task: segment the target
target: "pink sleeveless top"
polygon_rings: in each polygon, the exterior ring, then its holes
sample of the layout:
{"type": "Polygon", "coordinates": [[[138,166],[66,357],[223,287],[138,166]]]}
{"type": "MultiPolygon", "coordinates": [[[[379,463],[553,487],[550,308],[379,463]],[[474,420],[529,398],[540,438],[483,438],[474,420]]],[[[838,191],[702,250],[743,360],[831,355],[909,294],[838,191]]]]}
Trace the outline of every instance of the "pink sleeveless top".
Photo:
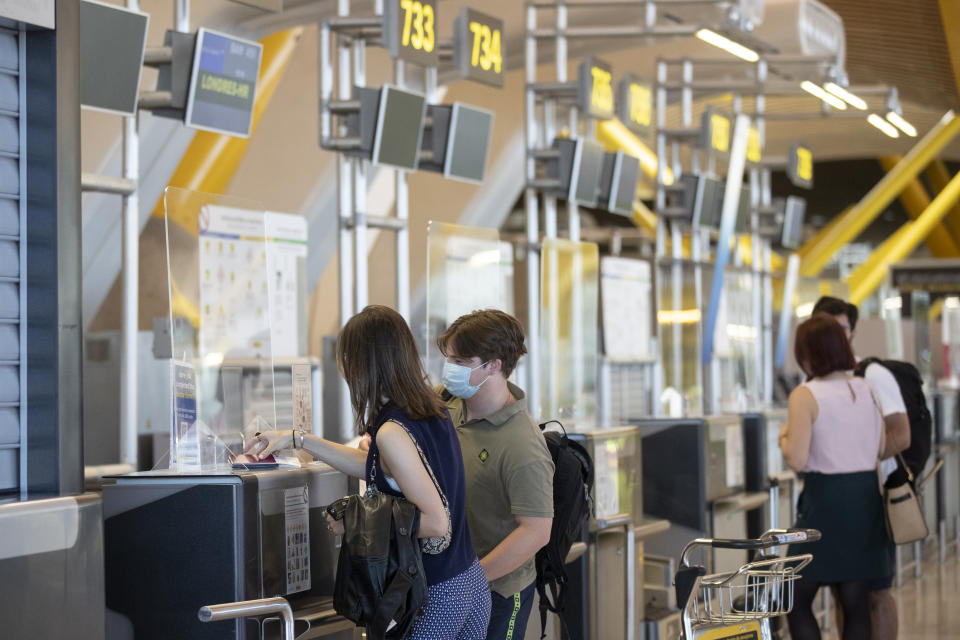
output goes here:
{"type": "Polygon", "coordinates": [[[804,471],[832,474],[849,473],[872,470],[876,468],[883,425],[881,416],[872,396],[870,384],[862,378],[852,377],[848,379],[818,380],[809,381],[803,384],[812,394],[818,406],[817,418],[813,425],[810,454],[804,471]]]}

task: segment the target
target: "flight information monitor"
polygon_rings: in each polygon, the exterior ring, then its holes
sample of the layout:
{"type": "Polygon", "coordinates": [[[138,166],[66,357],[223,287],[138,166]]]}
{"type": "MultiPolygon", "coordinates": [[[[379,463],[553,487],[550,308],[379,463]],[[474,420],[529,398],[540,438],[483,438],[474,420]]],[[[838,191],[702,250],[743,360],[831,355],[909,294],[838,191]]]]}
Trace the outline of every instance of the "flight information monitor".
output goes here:
{"type": "Polygon", "coordinates": [[[632,216],[634,203],[639,175],[639,160],[635,157],[618,150],[616,153],[605,153],[600,183],[599,205],[612,213],[625,216],[632,216]]]}
{"type": "Polygon", "coordinates": [[[375,128],[371,161],[377,165],[384,165],[404,170],[413,171],[418,168],[420,147],[426,108],[426,100],[423,94],[398,88],[385,84],[381,89],[375,128]]]}
{"type": "Polygon", "coordinates": [[[89,0],[79,2],[80,62],[80,103],[85,107],[125,115],[132,115],[136,112],[149,16],[140,12],[89,0]]]}
{"type": "Polygon", "coordinates": [[[797,196],[788,196],[784,201],[783,221],[781,237],[781,244],[784,248],[791,249],[796,249],[800,247],[802,240],[802,230],[804,222],[807,200],[797,196]]]}
{"type": "Polygon", "coordinates": [[[464,181],[478,183],[484,179],[494,115],[491,111],[460,103],[453,104],[444,163],[444,177],[464,181]]]}
{"type": "Polygon", "coordinates": [[[603,165],[604,147],[595,141],[580,139],[577,143],[571,177],[571,184],[567,199],[584,206],[596,207],[598,202],[600,177],[603,165]]]}
{"type": "Polygon", "coordinates": [[[185,124],[191,127],[239,137],[248,137],[250,133],[255,95],[263,46],[258,43],[201,28],[198,30],[186,110],[185,124]]]}

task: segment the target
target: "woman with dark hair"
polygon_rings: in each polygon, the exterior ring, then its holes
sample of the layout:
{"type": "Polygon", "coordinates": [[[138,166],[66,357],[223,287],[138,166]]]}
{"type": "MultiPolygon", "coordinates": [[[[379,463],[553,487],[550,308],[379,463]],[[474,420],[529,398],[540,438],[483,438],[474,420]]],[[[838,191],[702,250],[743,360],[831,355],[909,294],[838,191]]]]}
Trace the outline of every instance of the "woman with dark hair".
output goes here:
{"type": "MultiPolygon", "coordinates": [[[[414,623],[409,639],[479,640],[485,638],[491,608],[490,589],[474,550],[466,522],[464,465],[456,432],[440,400],[427,383],[413,337],[405,321],[396,311],[383,306],[369,306],[352,318],[340,332],[337,345],[338,366],[347,383],[359,433],[370,435],[369,451],[338,444],[316,436],[286,430],[260,433],[246,451],[262,458],[274,451],[291,447],[303,449],[346,474],[364,479],[371,490],[405,498],[416,505],[421,513],[419,534],[429,595],[423,615],[414,623]]],[[[342,523],[327,519],[333,533],[342,534],[342,523]]]]}
{"type": "Polygon", "coordinates": [[[821,634],[811,606],[821,586],[837,586],[843,614],[842,639],[847,640],[869,640],[871,633],[869,601],[870,581],[888,574],[890,561],[882,500],[879,490],[876,465],[884,444],[883,421],[869,382],[850,374],[856,363],[842,326],[828,313],[817,313],[798,327],[795,346],[796,360],[809,379],[790,394],[788,409],[788,422],[781,429],[780,446],[787,464],[804,477],[804,488],[798,503],[797,527],[820,529],[823,540],[789,552],[813,553],[813,561],[802,572],[802,579],[796,584],[794,608],[788,619],[791,635],[796,640],[820,639],[821,634]]]}

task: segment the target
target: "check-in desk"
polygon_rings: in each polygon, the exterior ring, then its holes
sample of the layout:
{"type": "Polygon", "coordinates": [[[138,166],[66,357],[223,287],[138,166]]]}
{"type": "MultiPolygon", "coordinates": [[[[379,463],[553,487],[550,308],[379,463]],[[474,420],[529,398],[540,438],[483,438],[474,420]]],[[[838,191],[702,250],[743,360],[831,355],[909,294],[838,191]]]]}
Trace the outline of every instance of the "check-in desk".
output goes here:
{"type": "Polygon", "coordinates": [[[952,547],[960,554],[960,390],[949,388],[939,388],[934,397],[934,452],[930,460],[941,459],[945,463],[932,482],[936,490],[936,519],[941,561],[945,559],[948,549],[952,547]]]}
{"type": "MultiPolygon", "coordinates": [[[[642,435],[643,508],[647,517],[669,520],[669,530],[646,541],[645,549],[648,559],[657,558],[660,567],[650,566],[645,584],[659,589],[660,596],[653,590],[647,594],[649,603],[652,592],[657,603],[656,611],[648,611],[647,640],[670,636],[679,619],[675,612],[669,613],[675,606],[670,585],[675,564],[687,542],[694,538],[710,535],[728,537],[746,537],[746,512],[766,501],[766,495],[745,493],[743,424],[739,416],[723,417],[649,420],[637,423],[642,435]],[[650,584],[654,573],[659,584],[650,584]]],[[[740,567],[742,552],[716,552],[709,555],[694,556],[692,560],[718,571],[740,567]]]]}
{"type": "Polygon", "coordinates": [[[790,527],[794,525],[796,498],[798,494],[798,478],[785,464],[779,446],[779,436],[780,426],[787,421],[787,409],[770,409],[760,412],[743,415],[745,478],[745,490],[750,493],[769,492],[769,500],[761,508],[748,512],[748,537],[756,538],[768,529],[790,527]]]}
{"type": "Polygon", "coordinates": [[[641,640],[644,603],[642,588],[644,539],[667,529],[667,522],[643,520],[643,492],[641,467],[641,439],[639,429],[632,427],[572,430],[568,434],[570,439],[584,446],[593,459],[595,475],[593,497],[595,511],[585,531],[587,550],[581,558],[567,566],[570,594],[568,598],[568,623],[573,640],[598,638],[611,639],[641,640]]]}
{"type": "Polygon", "coordinates": [[[101,640],[104,636],[103,553],[103,524],[100,495],[86,493],[78,496],[0,503],[0,634],[1,639],[59,640],[63,638],[81,638],[85,640],[101,640]]]}
{"type": "Polygon", "coordinates": [[[267,617],[204,623],[197,618],[201,606],[280,596],[287,598],[294,611],[297,638],[352,638],[353,625],[334,614],[332,597],[339,542],[326,529],[323,507],[348,493],[347,477],[321,463],[303,468],[176,475],[165,472],[144,472],[117,477],[103,489],[107,638],[144,640],[178,638],[255,640],[280,637],[280,620],[267,617]]]}

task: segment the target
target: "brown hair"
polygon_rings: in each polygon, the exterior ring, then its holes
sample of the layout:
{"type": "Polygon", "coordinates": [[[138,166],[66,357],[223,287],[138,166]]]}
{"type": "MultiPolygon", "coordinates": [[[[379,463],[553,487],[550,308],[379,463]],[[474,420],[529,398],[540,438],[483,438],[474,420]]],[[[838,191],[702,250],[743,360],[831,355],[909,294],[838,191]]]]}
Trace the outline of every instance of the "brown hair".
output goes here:
{"type": "Polygon", "coordinates": [[[413,336],[406,322],[396,311],[384,306],[372,305],[352,317],[340,332],[337,343],[337,360],[339,369],[349,387],[351,402],[359,432],[363,433],[376,426],[374,422],[386,404],[393,404],[414,421],[445,416],[442,403],[436,393],[428,386],[413,336]]]}
{"type": "Polygon", "coordinates": [[[822,377],[834,372],[852,370],[857,366],[848,340],[842,327],[832,316],[825,312],[817,312],[798,326],[795,341],[795,357],[798,364],[810,368],[804,372],[811,378],[822,377]]]}
{"type": "Polygon", "coordinates": [[[478,357],[485,362],[496,359],[501,360],[502,365],[501,370],[504,377],[508,377],[513,371],[520,357],[526,353],[523,327],[515,317],[499,310],[487,309],[478,311],[459,317],[437,340],[437,345],[441,353],[446,356],[450,347],[459,356],[467,358],[478,357]]]}

